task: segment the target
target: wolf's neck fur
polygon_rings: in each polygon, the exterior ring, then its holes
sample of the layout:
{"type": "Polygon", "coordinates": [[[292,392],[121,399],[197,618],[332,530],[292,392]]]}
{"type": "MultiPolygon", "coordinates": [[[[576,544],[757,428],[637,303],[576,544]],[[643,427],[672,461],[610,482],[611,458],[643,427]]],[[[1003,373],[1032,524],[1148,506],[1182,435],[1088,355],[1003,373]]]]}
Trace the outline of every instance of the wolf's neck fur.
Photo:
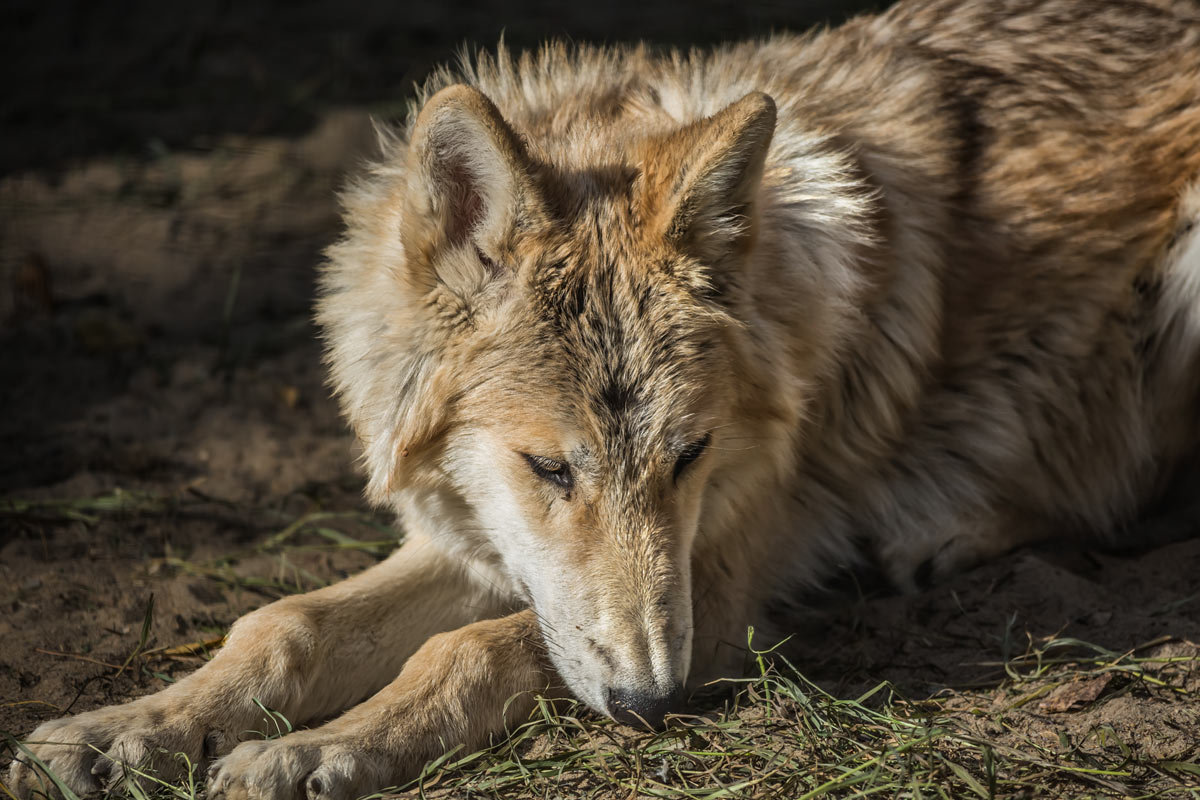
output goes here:
{"type": "Polygon", "coordinates": [[[765,236],[755,257],[757,308],[779,308],[781,290],[793,296],[772,324],[790,327],[793,342],[799,329],[807,346],[794,354],[793,374],[817,376],[804,401],[807,408],[798,432],[806,459],[829,481],[859,482],[870,462],[885,457],[901,436],[906,412],[916,407],[941,355],[944,254],[942,246],[920,225],[945,212],[935,202],[910,193],[851,153],[813,135],[810,140],[787,132],[783,135],[798,145],[774,170],[786,179],[786,189],[768,191],[773,196],[763,212],[765,236]],[[800,149],[812,141],[812,150],[800,149]]]}

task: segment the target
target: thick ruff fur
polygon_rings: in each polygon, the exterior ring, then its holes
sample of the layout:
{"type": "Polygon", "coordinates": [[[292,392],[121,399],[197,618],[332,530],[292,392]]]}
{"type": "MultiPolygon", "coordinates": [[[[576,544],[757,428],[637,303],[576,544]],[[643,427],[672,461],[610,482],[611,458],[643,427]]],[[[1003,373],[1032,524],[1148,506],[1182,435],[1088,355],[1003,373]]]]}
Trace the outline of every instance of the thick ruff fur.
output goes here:
{"type": "MultiPolygon", "coordinates": [[[[937,0],[911,3],[812,37],[787,36],[690,55],[550,46],[536,54],[486,56],[432,78],[406,131],[387,137],[384,159],[345,194],[347,235],[330,251],[319,308],[335,389],[362,444],[372,500],[399,510],[407,541],[388,561],[342,584],[275,603],[239,621],[216,659],[158,695],[42,725],[28,746],[77,793],[119,777],[121,761],[177,768],[162,752],[215,758],[211,797],[345,799],[405,779],[449,745],[480,746],[530,709],[532,693],[568,694],[618,718],[657,721],[686,684],[738,666],[738,644],[766,606],[866,551],[903,587],[1047,534],[1118,532],[1197,443],[1200,332],[1200,4],[1183,0],[937,0]],[[265,725],[255,699],[297,723],[333,721],[271,741],[236,742],[244,730],[265,725]]],[[[9,784],[24,798],[44,779],[19,762],[9,784]]]]}

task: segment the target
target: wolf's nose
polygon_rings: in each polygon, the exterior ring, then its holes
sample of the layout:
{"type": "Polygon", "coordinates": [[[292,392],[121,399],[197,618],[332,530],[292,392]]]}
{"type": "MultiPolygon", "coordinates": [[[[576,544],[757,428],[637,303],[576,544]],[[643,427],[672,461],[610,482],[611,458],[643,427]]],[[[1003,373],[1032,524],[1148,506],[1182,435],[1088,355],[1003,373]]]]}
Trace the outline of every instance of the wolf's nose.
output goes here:
{"type": "Polygon", "coordinates": [[[653,729],[661,728],[664,716],[679,706],[683,698],[683,686],[677,686],[667,694],[642,692],[611,688],[607,690],[607,708],[609,715],[619,722],[636,727],[647,726],[653,729]]]}

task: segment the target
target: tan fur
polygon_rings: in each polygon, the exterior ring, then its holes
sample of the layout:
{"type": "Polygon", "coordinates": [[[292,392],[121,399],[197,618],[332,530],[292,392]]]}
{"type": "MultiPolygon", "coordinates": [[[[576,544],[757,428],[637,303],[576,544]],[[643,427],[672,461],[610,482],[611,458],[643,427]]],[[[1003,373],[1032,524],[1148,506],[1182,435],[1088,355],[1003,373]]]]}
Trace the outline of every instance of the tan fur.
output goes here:
{"type": "MultiPolygon", "coordinates": [[[[1074,531],[1110,535],[1133,517],[1198,440],[1200,382],[1200,7],[1190,0],[929,0],[807,37],[784,36],[692,55],[548,46],[536,54],[482,56],[430,80],[408,131],[388,138],[383,161],[345,194],[347,234],[330,252],[319,310],[335,389],[363,446],[370,498],[399,511],[409,541],[384,564],[336,587],[271,605],[236,624],[227,647],[198,673],[152,697],[41,726],[29,745],[78,792],[96,787],[91,765],[150,758],[155,748],[216,756],[212,796],[346,798],[404,779],[448,745],[478,746],[529,709],[531,692],[566,693],[617,716],[658,715],[681,686],[736,667],[745,626],[798,587],[866,551],[903,587],[1042,536],[1074,531]],[[318,729],[233,746],[240,731],[263,724],[252,697],[302,723],[351,709],[318,729]]],[[[26,796],[38,775],[17,763],[12,782],[26,796]]]]}

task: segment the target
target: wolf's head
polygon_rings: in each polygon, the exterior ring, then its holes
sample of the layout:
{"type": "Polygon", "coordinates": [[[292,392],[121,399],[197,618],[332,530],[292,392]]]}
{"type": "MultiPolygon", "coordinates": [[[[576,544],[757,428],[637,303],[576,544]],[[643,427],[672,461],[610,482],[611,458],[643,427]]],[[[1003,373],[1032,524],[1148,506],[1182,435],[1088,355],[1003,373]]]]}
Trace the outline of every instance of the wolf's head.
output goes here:
{"type": "Polygon", "coordinates": [[[348,196],[348,237],[332,251],[320,316],[330,342],[330,364],[345,408],[363,443],[373,499],[395,504],[490,567],[535,609],[557,670],[577,697],[612,715],[657,720],[679,693],[689,670],[692,630],[690,559],[707,486],[735,446],[734,408],[745,327],[736,312],[740,264],[753,249],[761,178],[775,123],[775,105],[765,94],[750,94],[711,117],[684,126],[661,124],[644,133],[581,122],[578,129],[523,129],[520,136],[482,92],[457,84],[429,98],[393,159],[348,196]]]}

